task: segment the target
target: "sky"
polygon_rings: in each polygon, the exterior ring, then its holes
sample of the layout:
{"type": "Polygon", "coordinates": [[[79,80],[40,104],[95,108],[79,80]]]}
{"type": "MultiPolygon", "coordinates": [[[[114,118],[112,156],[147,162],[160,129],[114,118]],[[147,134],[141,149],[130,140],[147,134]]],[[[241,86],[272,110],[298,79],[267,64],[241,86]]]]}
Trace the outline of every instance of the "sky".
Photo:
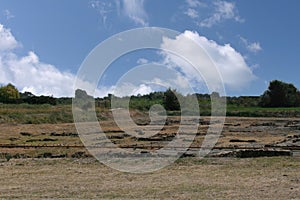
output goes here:
{"type": "MultiPolygon", "coordinates": [[[[36,95],[73,96],[74,92],[73,85],[77,73],[84,60],[97,45],[114,35],[118,33],[136,28],[151,27],[160,27],[174,30],[180,33],[176,38],[169,39],[162,42],[161,47],[195,52],[192,46],[185,42],[184,38],[188,38],[194,41],[202,47],[214,62],[222,78],[227,95],[231,96],[254,95],[261,95],[267,88],[270,81],[276,79],[291,83],[300,89],[300,67],[298,61],[300,50],[300,28],[299,24],[300,14],[300,0],[263,0],[136,0],[80,0],[76,1],[62,0],[27,0],[23,1],[11,0],[0,0],[0,85],[12,83],[22,92],[29,91],[36,95]]],[[[141,50],[122,56],[112,64],[100,81],[96,92],[97,96],[104,96],[115,91],[119,79],[125,74],[136,66],[144,64],[158,63],[177,71],[174,80],[167,85],[181,88],[185,81],[180,81],[182,76],[190,83],[196,92],[207,92],[204,82],[191,71],[189,66],[181,60],[166,52],[155,50],[141,50]]],[[[127,95],[135,94],[145,94],[159,89],[145,80],[136,84],[127,82],[127,95]]],[[[156,67],[157,77],[152,72],[152,79],[157,82],[160,72],[156,67]]],[[[191,59],[196,59],[197,55],[191,54],[191,59]]]]}

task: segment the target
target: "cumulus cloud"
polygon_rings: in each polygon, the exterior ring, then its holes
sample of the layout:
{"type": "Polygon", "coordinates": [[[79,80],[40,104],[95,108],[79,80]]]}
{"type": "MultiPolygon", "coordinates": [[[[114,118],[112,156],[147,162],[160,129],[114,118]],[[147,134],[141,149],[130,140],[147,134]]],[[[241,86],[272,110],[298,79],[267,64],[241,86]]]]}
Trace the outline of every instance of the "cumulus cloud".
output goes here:
{"type": "Polygon", "coordinates": [[[188,80],[188,77],[187,77],[182,74],[177,72],[173,72],[173,78],[168,79],[166,78],[161,78],[157,77],[145,82],[145,83],[149,85],[153,88],[156,86],[156,90],[163,91],[169,88],[175,89],[179,92],[184,95],[191,93],[195,93],[192,90],[190,83],[191,80],[188,80]]]}
{"type": "Polygon", "coordinates": [[[5,28],[1,23],[0,26],[0,51],[12,50],[18,46],[18,43],[15,38],[12,34],[10,30],[10,29],[5,28]]]}
{"type": "MultiPolygon", "coordinates": [[[[77,80],[75,75],[69,72],[65,72],[60,70],[55,66],[41,61],[36,53],[32,51],[30,51],[24,56],[17,55],[14,50],[19,44],[9,29],[0,24],[1,31],[0,38],[1,49],[0,60],[0,85],[5,84],[12,83],[22,92],[28,91],[36,95],[52,95],[56,97],[74,96],[74,90],[73,86],[75,81],[77,81],[77,86],[80,86],[80,89],[84,89],[91,95],[102,97],[110,93],[120,96],[126,96],[142,94],[143,95],[155,91],[153,86],[147,82],[138,84],[126,83],[122,85],[114,85],[108,86],[100,85],[96,90],[94,84],[78,79],[77,80]]],[[[147,64],[149,60],[141,58],[136,62],[143,64],[147,64]]]]}
{"type": "MultiPolygon", "coordinates": [[[[165,48],[173,50],[183,56],[185,55],[195,63],[202,63],[201,68],[195,69],[186,61],[173,54],[166,52],[163,53],[164,59],[164,63],[171,68],[176,70],[181,73],[172,77],[167,75],[171,73],[161,74],[156,73],[160,70],[149,69],[149,73],[144,74],[142,70],[139,76],[135,76],[142,80],[138,83],[128,83],[122,86],[101,86],[94,92],[92,85],[86,82],[79,83],[84,87],[82,89],[89,89],[89,94],[102,97],[110,93],[122,96],[142,94],[146,94],[157,90],[158,86],[182,88],[178,91],[188,91],[189,84],[199,87],[199,83],[203,83],[203,77],[199,77],[197,70],[207,76],[204,78],[214,81],[215,75],[202,58],[196,50],[197,48],[189,43],[186,38],[194,40],[198,47],[201,46],[211,57],[214,61],[224,81],[225,86],[234,89],[240,89],[255,78],[251,70],[246,63],[242,55],[239,53],[228,44],[224,45],[220,45],[213,41],[209,40],[195,32],[185,31],[174,39],[168,38],[164,38],[161,48],[165,48]],[[144,79],[141,77],[155,74],[152,80],[148,79],[144,79]]],[[[9,29],[0,24],[0,45],[1,49],[0,60],[0,84],[13,83],[21,92],[28,91],[36,95],[52,95],[57,97],[74,95],[73,86],[76,76],[72,73],[59,70],[56,66],[41,61],[36,53],[30,50],[26,56],[21,56],[14,53],[14,49],[19,46],[19,44],[9,29]]],[[[139,59],[136,63],[145,64],[151,64],[147,59],[139,59]]]]}
{"type": "Polygon", "coordinates": [[[11,83],[17,86],[22,92],[27,91],[31,92],[37,95],[53,95],[58,97],[65,96],[73,96],[73,81],[75,80],[75,76],[73,74],[66,72],[62,72],[53,65],[41,62],[38,57],[35,53],[31,51],[25,56],[19,56],[12,51],[19,45],[19,44],[9,29],[5,28],[1,23],[0,26],[0,51],[3,51],[0,55],[0,84],[4,84],[11,83]]]}
{"type": "Polygon", "coordinates": [[[241,40],[244,45],[246,46],[247,50],[253,53],[256,53],[262,50],[262,48],[259,42],[254,42],[252,43],[250,42],[246,39],[242,37],[240,37],[241,40]]]}
{"type": "MultiPolygon", "coordinates": [[[[146,84],[134,84],[129,82],[125,82],[119,85],[118,86],[114,85],[108,88],[107,89],[107,93],[114,94],[115,96],[122,97],[135,95],[143,95],[148,94],[155,91],[153,89],[150,85],[146,84]]],[[[98,90],[100,91],[103,90],[102,88],[98,90]]]]}
{"type": "Polygon", "coordinates": [[[34,94],[39,95],[53,95],[57,97],[66,96],[73,96],[73,81],[75,80],[75,76],[71,73],[59,71],[55,66],[41,62],[39,60],[38,56],[33,52],[29,52],[27,56],[19,57],[11,52],[9,56],[1,57],[0,66],[1,75],[0,77],[0,81],[2,84],[7,83],[12,83],[18,87],[22,92],[28,91],[34,94]]]}
{"type": "Polygon", "coordinates": [[[123,77],[118,80],[117,84],[114,85],[112,94],[119,96],[128,96],[142,94],[140,95],[148,94],[155,91],[164,91],[170,87],[177,90],[183,94],[193,93],[193,92],[189,84],[189,80],[184,76],[177,71],[173,69],[167,67],[163,63],[159,62],[149,62],[147,64],[132,68],[131,70],[126,73],[123,77]]]}
{"type": "MultiPolygon", "coordinates": [[[[165,38],[163,44],[160,46],[164,49],[170,49],[173,51],[178,53],[186,58],[195,65],[196,62],[196,66],[191,66],[191,64],[175,55],[168,52],[164,52],[164,63],[169,65],[169,66],[177,69],[183,73],[187,77],[190,82],[194,81],[194,85],[204,81],[204,80],[210,83],[217,81],[214,69],[210,66],[208,61],[199,50],[199,45],[203,48],[212,59],[223,80],[223,82],[226,88],[232,90],[241,90],[255,78],[255,76],[248,65],[247,65],[243,56],[228,44],[222,45],[217,44],[215,41],[209,40],[205,36],[201,36],[196,32],[186,31],[173,39],[165,38]],[[193,43],[187,41],[191,39],[198,45],[198,47],[193,43]],[[199,76],[199,70],[204,77],[199,76]]],[[[219,89],[215,88],[220,83],[216,82],[217,84],[210,89],[219,89]]]]}
{"type": "Polygon", "coordinates": [[[190,87],[189,82],[186,77],[178,73],[175,74],[177,75],[173,74],[173,79],[169,79],[158,77],[153,77],[152,79],[146,80],[140,80],[141,83],[123,82],[124,83],[118,85],[114,85],[110,87],[105,90],[101,87],[102,88],[98,91],[106,91],[106,94],[110,93],[115,95],[116,96],[120,97],[136,95],[143,95],[148,94],[152,92],[159,91],[164,91],[170,88],[176,89],[179,92],[184,95],[188,94],[193,92],[190,87]]]}
{"type": "Polygon", "coordinates": [[[238,22],[243,22],[244,20],[239,16],[238,11],[235,4],[234,3],[220,0],[218,0],[213,2],[214,10],[214,11],[211,16],[200,21],[198,24],[201,27],[211,27],[214,25],[226,20],[232,19],[238,22]]]}

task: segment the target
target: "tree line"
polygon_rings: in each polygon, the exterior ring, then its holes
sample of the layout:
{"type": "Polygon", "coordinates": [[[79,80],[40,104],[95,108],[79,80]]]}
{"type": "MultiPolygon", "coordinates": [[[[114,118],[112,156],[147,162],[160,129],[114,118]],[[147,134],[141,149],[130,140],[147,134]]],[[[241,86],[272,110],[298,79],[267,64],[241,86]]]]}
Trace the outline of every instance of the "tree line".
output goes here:
{"type": "Polygon", "coordinates": [[[51,96],[36,96],[30,92],[26,92],[22,93],[18,91],[18,90],[14,85],[9,83],[9,84],[0,87],[0,103],[15,104],[27,103],[28,104],[45,104],[56,105],[57,103],[57,99],[51,96]]]}
{"type": "MultiPolygon", "coordinates": [[[[110,108],[110,103],[112,98],[118,99],[126,98],[130,98],[130,107],[139,110],[148,110],[152,105],[157,104],[163,105],[167,111],[173,111],[180,110],[180,106],[179,99],[181,98],[187,100],[190,98],[197,98],[200,107],[210,107],[211,103],[211,95],[213,95],[219,98],[225,98],[227,103],[227,104],[242,107],[254,107],[258,106],[263,107],[300,107],[300,91],[292,84],[277,80],[271,81],[267,90],[260,96],[223,97],[220,97],[218,93],[206,94],[192,94],[184,96],[175,90],[170,88],[164,92],[153,92],[149,94],[118,98],[111,94],[103,98],[96,98],[95,101],[97,107],[110,108]]],[[[9,84],[0,87],[0,103],[19,104],[23,103],[34,104],[48,104],[52,105],[63,104],[71,104],[73,99],[68,97],[62,98],[57,98],[50,96],[37,96],[29,92],[19,92],[15,86],[11,84],[9,84]]],[[[75,93],[75,99],[88,97],[93,99],[83,90],[78,89],[75,93]]]]}

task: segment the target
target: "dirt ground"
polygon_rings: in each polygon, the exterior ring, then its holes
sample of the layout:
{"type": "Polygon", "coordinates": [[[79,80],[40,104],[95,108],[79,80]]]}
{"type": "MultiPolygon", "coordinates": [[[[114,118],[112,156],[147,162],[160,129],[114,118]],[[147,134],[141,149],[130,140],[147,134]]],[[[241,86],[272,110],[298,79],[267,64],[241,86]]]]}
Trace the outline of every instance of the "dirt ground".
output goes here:
{"type": "MultiPolygon", "coordinates": [[[[84,148],[73,124],[0,124],[0,145],[5,145],[0,148],[0,199],[135,199],[300,199],[300,158],[299,149],[296,156],[263,157],[255,158],[210,157],[202,159],[190,157],[180,159],[175,163],[161,170],[146,174],[139,174],[123,173],[112,169],[100,163],[90,156],[84,148]]],[[[222,134],[216,146],[221,148],[263,148],[267,146],[278,147],[300,147],[300,118],[249,118],[227,117],[222,134]]],[[[139,145],[164,144],[173,138],[178,129],[178,118],[170,119],[158,135],[146,140],[141,140],[126,134],[110,120],[101,122],[107,137],[120,146],[133,145],[139,145]]],[[[204,117],[198,122],[200,125],[192,146],[197,147],[201,145],[209,125],[209,118],[204,117]]]]}
{"type": "MultiPolygon", "coordinates": [[[[9,157],[16,158],[58,157],[77,157],[79,154],[85,156],[89,154],[85,149],[78,135],[74,124],[70,123],[63,123],[61,124],[0,124],[0,159],[9,157]],[[26,148],[12,148],[17,145],[21,146],[25,144],[26,148]],[[9,148],[4,145],[11,145],[9,148]]],[[[217,148],[263,148],[267,146],[286,147],[300,147],[300,118],[253,118],[227,117],[221,134],[216,145],[217,148]]],[[[108,120],[100,122],[103,130],[108,138],[113,142],[121,147],[137,147],[143,149],[154,146],[163,146],[173,139],[177,133],[180,120],[177,116],[169,119],[163,129],[157,134],[147,139],[139,138],[128,134],[118,127],[112,120],[108,120]]],[[[193,142],[190,146],[197,148],[201,146],[202,142],[206,136],[210,121],[209,117],[202,117],[199,122],[190,122],[195,124],[199,124],[198,130],[193,142]]],[[[153,130],[156,130],[156,125],[152,125],[153,130]]],[[[140,126],[142,131],[144,126],[140,126]]],[[[133,133],[137,130],[132,130],[133,133]]]]}
{"type": "Polygon", "coordinates": [[[14,159],[0,163],[0,199],[119,199],[244,199],[300,199],[300,162],[299,158],[291,157],[271,157],[269,158],[249,158],[245,159],[235,158],[207,158],[200,160],[196,158],[182,158],[175,163],[159,171],[147,174],[137,174],[123,173],[104,166],[92,158],[78,159],[14,159]]]}

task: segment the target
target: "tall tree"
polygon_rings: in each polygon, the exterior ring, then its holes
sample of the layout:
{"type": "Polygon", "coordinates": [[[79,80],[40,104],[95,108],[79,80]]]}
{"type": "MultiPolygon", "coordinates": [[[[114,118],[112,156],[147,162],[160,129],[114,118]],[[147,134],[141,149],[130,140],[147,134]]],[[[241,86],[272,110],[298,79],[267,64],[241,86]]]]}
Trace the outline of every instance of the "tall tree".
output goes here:
{"type": "Polygon", "coordinates": [[[270,82],[267,92],[266,90],[262,96],[261,95],[261,100],[260,105],[264,107],[291,107],[300,106],[300,93],[296,87],[292,84],[276,80],[274,80],[270,82]]]}
{"type": "Polygon", "coordinates": [[[164,94],[165,98],[164,96],[164,103],[163,103],[165,107],[165,109],[171,111],[175,111],[180,110],[180,104],[178,100],[178,98],[180,94],[175,91],[177,90],[172,90],[170,87],[164,94]]]}

